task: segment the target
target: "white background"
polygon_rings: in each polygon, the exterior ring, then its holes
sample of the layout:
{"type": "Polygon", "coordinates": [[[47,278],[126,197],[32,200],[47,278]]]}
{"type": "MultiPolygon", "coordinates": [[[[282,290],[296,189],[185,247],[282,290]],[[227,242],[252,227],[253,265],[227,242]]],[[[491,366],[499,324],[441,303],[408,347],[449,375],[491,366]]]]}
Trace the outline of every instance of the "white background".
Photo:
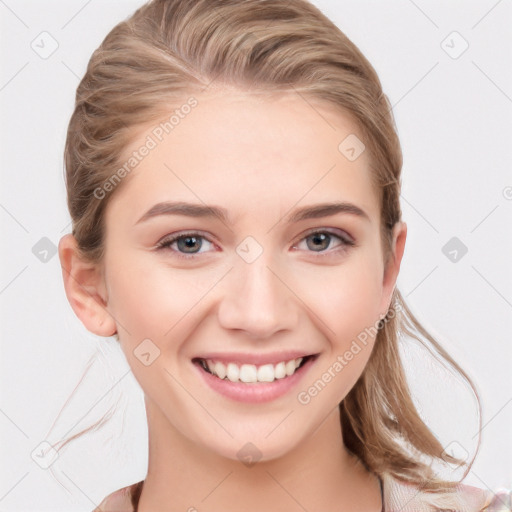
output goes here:
{"type": "MultiPolygon", "coordinates": [[[[76,88],[91,54],[113,26],[143,3],[135,0],[48,0],[44,1],[0,0],[1,46],[0,104],[2,109],[0,218],[3,244],[0,281],[2,363],[0,409],[1,459],[0,511],[90,511],[111,491],[145,478],[147,458],[147,434],[142,395],[115,343],[89,335],[74,315],[65,298],[57,254],[43,262],[33,253],[33,247],[45,236],[56,246],[60,237],[70,231],[63,177],[63,148],[76,88]],[[80,431],[101,417],[118,400],[117,413],[100,431],[88,433],[64,448],[49,469],[40,468],[30,454],[45,439],[51,444],[80,431]],[[59,45],[55,52],[45,60],[31,48],[46,30],[59,45]],[[81,377],[91,356],[92,367],[55,425],[56,418],[81,377]]],[[[512,487],[512,267],[512,31],[512,3],[506,0],[458,1],[394,0],[389,2],[318,0],[314,2],[357,44],[375,67],[392,104],[404,153],[402,206],[409,233],[398,286],[416,315],[475,380],[483,402],[482,447],[465,483],[486,488],[512,487]],[[456,263],[448,260],[441,248],[455,236],[469,249],[456,263]]],[[[422,353],[410,349],[418,369],[411,373],[411,385],[423,413],[445,444],[474,453],[477,429],[472,396],[449,379],[439,377],[422,353]]]]}

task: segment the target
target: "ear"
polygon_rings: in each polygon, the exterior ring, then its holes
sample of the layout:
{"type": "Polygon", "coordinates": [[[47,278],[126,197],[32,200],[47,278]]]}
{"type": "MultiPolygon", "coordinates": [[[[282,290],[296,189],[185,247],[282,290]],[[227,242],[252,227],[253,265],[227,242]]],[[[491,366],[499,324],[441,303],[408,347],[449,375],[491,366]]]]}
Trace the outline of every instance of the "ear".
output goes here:
{"type": "Polygon", "coordinates": [[[111,336],[116,332],[116,324],[114,319],[110,314],[107,308],[107,294],[101,266],[83,259],[79,254],[76,240],[73,235],[69,234],[61,238],[58,249],[66,295],[71,306],[77,316],[88,330],[97,335],[106,337],[111,336]]]}
{"type": "Polygon", "coordinates": [[[404,251],[407,234],[407,226],[405,222],[401,221],[394,225],[392,236],[393,237],[392,248],[392,252],[390,256],[386,267],[384,270],[381,309],[383,315],[385,315],[389,308],[391,303],[393,291],[394,291],[400,268],[400,266],[404,251]]]}

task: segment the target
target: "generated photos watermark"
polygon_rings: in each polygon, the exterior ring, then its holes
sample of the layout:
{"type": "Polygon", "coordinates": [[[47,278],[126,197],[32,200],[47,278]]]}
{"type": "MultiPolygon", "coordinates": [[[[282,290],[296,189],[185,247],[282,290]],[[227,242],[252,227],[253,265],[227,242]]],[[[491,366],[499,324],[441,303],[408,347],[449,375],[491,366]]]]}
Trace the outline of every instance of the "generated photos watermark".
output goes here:
{"type": "Polygon", "coordinates": [[[94,190],[93,194],[96,199],[101,200],[105,198],[108,193],[113,191],[122,180],[134,170],[142,161],[154,149],[179,125],[198,103],[196,97],[189,97],[186,103],[182,104],[179,108],[174,110],[173,114],[169,118],[155,126],[147,136],[144,143],[137,149],[133,151],[131,155],[117,171],[112,174],[108,180],[94,190]]]}
{"type": "Polygon", "coordinates": [[[357,335],[356,339],[353,340],[350,346],[343,354],[337,355],[336,359],[319,378],[310,386],[305,390],[300,391],[297,396],[299,403],[303,405],[307,405],[328,385],[362,350],[368,343],[369,338],[372,339],[383,326],[383,325],[396,316],[396,312],[402,310],[401,304],[397,302],[388,312],[384,318],[377,321],[371,326],[366,328],[357,335]]]}

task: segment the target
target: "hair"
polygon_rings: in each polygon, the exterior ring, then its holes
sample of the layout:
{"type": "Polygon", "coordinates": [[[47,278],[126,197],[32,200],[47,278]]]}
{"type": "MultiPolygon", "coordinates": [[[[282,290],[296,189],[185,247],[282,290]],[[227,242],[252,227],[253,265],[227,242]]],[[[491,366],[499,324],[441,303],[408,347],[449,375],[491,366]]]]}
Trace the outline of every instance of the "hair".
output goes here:
{"type": "MultiPolygon", "coordinates": [[[[204,92],[209,86],[247,91],[256,94],[297,94],[310,101],[316,100],[338,110],[356,123],[370,157],[370,177],[379,197],[381,237],[385,264],[392,254],[392,230],[401,219],[400,201],[402,154],[390,103],[371,64],[346,35],[317,8],[304,0],[152,0],[140,8],[129,18],[115,26],[92,55],[85,74],[77,89],[75,107],[70,120],[64,154],[69,211],[72,218],[72,231],[82,256],[93,262],[101,262],[104,248],[104,213],[110,197],[123,187],[123,181],[115,187],[105,187],[123,163],[127,147],[139,128],[161,119],[192,94],[204,92]]],[[[391,477],[420,487],[434,511],[457,503],[456,483],[439,477],[432,468],[432,462],[449,463],[467,467],[464,478],[469,471],[480,445],[480,436],[474,458],[467,462],[444,453],[442,444],[421,418],[413,402],[399,351],[400,334],[416,339],[434,356],[469,385],[477,399],[480,425],[481,413],[477,390],[469,377],[414,316],[396,287],[390,309],[379,327],[372,353],[361,376],[339,406],[343,439],[347,448],[360,459],[367,469],[383,477],[391,477]]]]}

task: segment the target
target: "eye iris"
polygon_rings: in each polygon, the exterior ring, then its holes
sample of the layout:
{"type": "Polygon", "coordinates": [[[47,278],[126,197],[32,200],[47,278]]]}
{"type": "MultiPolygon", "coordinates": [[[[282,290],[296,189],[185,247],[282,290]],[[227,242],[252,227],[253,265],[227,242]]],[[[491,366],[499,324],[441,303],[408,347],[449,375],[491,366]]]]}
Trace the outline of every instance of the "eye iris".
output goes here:
{"type": "Polygon", "coordinates": [[[195,252],[194,250],[190,251],[189,249],[197,248],[198,251],[201,247],[202,243],[199,237],[190,236],[186,236],[181,238],[177,240],[178,248],[184,252],[195,252]],[[199,247],[193,247],[197,245],[199,247]]]}
{"type": "Polygon", "coordinates": [[[329,246],[330,238],[329,234],[321,233],[316,233],[307,238],[307,244],[309,249],[317,250],[321,250],[325,249],[329,246]],[[311,245],[308,241],[313,240],[315,245],[311,245]]]}

